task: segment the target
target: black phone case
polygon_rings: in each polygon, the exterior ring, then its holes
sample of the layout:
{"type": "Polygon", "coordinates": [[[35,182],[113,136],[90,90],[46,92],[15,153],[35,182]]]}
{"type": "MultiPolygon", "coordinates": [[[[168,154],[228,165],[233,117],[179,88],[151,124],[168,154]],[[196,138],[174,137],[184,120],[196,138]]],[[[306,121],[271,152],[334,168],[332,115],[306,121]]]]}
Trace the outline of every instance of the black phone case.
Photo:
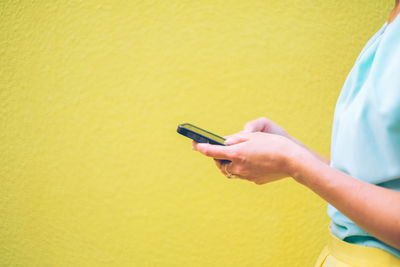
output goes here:
{"type": "MultiPolygon", "coordinates": [[[[191,124],[186,123],[184,124],[182,124],[178,125],[178,127],[177,132],[199,143],[208,143],[212,144],[225,146],[225,144],[223,143],[218,142],[200,134],[192,131],[189,129],[185,128],[185,126],[183,125],[190,125],[194,127],[202,130],[205,131],[205,130],[191,124]]],[[[220,161],[223,163],[229,163],[232,161],[223,159],[220,161]]],[[[206,131],[207,132],[215,136],[223,138],[210,132],[206,131]]]]}
{"type": "MultiPolygon", "coordinates": [[[[189,124],[185,123],[187,124],[182,124],[178,125],[178,127],[177,132],[199,143],[208,143],[217,145],[221,145],[225,146],[225,144],[223,143],[218,142],[207,137],[199,133],[193,131],[185,127],[185,125],[190,125],[197,128],[202,130],[205,131],[205,130],[191,124],[189,124]]],[[[216,135],[210,132],[206,131],[207,132],[215,136],[222,138],[222,137],[216,135]]]]}

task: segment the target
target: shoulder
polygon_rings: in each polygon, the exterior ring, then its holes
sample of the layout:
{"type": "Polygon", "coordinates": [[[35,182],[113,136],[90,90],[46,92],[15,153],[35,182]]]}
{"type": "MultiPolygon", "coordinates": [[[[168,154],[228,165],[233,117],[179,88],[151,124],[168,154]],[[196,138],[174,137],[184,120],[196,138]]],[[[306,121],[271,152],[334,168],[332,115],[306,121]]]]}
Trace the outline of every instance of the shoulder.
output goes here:
{"type": "Polygon", "coordinates": [[[389,126],[400,127],[400,17],[387,26],[382,36],[373,59],[371,69],[366,83],[368,87],[368,103],[373,104],[374,109],[378,112],[380,118],[389,126]]]}

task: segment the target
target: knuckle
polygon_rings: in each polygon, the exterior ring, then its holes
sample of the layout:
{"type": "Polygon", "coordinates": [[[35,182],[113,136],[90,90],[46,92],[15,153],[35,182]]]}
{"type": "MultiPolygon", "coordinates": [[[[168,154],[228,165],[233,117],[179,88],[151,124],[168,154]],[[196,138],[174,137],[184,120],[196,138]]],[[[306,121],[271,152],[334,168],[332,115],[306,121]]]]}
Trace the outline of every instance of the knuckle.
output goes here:
{"type": "Polygon", "coordinates": [[[237,151],[234,151],[232,155],[232,158],[236,161],[242,163],[245,161],[245,156],[241,153],[237,151]]]}
{"type": "Polygon", "coordinates": [[[267,119],[264,117],[260,117],[255,120],[257,123],[262,123],[267,119]]]}
{"type": "Polygon", "coordinates": [[[245,126],[243,127],[247,128],[251,127],[253,123],[253,121],[252,121],[245,123],[245,126]]]}

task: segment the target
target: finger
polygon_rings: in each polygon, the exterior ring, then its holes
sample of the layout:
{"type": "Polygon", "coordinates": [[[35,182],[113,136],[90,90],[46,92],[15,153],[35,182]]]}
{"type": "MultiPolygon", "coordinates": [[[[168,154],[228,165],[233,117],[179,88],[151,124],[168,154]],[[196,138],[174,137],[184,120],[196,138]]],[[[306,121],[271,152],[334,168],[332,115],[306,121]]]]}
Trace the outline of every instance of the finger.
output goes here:
{"type": "Polygon", "coordinates": [[[248,140],[248,138],[242,137],[233,137],[231,138],[230,138],[226,140],[225,140],[224,144],[228,146],[233,145],[244,142],[248,140]]]}
{"type": "Polygon", "coordinates": [[[227,175],[227,174],[224,169],[223,164],[221,161],[222,160],[216,159],[214,157],[214,160],[217,166],[221,172],[225,175],[227,175]]]}
{"type": "Polygon", "coordinates": [[[245,124],[243,132],[249,133],[252,132],[256,132],[263,131],[265,127],[265,124],[267,120],[266,118],[258,118],[258,119],[248,122],[245,124]]]}
{"type": "Polygon", "coordinates": [[[228,139],[234,136],[236,133],[235,134],[224,136],[223,137],[224,139],[228,139]]]}
{"type": "MultiPolygon", "coordinates": [[[[223,138],[228,139],[229,139],[236,136],[237,135],[244,134],[252,132],[256,132],[257,131],[252,131],[244,129],[244,130],[238,132],[230,135],[224,136],[223,137],[223,138]]],[[[250,121],[249,123],[251,123],[250,121]]]]}
{"type": "MultiPolygon", "coordinates": [[[[223,175],[226,176],[229,174],[225,171],[227,170],[230,171],[230,166],[233,164],[230,162],[224,162],[220,160],[216,159],[214,159],[215,162],[218,167],[223,175]],[[229,167],[228,165],[229,163],[229,167]]],[[[229,178],[232,178],[230,179],[235,178],[242,178],[236,175],[233,176],[229,178]]]]}
{"type": "Polygon", "coordinates": [[[225,145],[232,145],[247,141],[249,139],[249,135],[250,134],[241,132],[242,133],[238,133],[225,140],[225,145]]]}
{"type": "Polygon", "coordinates": [[[222,137],[226,140],[224,141],[231,139],[239,134],[241,134],[245,132],[241,131],[230,135],[224,136],[222,137]]]}
{"type": "Polygon", "coordinates": [[[234,178],[239,178],[239,176],[238,176],[231,171],[231,170],[233,163],[231,162],[224,162],[226,163],[222,163],[221,168],[222,173],[226,176],[231,179],[234,178]]]}
{"type": "Polygon", "coordinates": [[[236,135],[244,133],[245,132],[241,131],[230,135],[224,136],[223,137],[223,138],[228,139],[229,139],[236,136],[236,135]]]}
{"type": "Polygon", "coordinates": [[[196,143],[192,146],[194,150],[198,151],[206,156],[215,158],[216,159],[226,159],[231,160],[231,155],[232,153],[230,148],[226,146],[217,145],[213,145],[206,143],[196,143]]]}

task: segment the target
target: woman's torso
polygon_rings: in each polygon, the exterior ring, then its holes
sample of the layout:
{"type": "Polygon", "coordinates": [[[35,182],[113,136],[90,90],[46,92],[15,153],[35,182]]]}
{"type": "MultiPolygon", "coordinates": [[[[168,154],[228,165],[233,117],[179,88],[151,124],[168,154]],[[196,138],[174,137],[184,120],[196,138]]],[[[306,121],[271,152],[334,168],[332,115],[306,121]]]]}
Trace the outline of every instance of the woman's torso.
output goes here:
{"type": "MultiPolygon", "coordinates": [[[[400,191],[400,47],[400,19],[397,19],[390,24],[385,23],[381,29],[371,38],[362,51],[346,80],[336,105],[332,132],[331,155],[331,166],[361,180],[398,191],[400,191]]],[[[339,238],[348,242],[366,246],[382,248],[400,258],[400,251],[388,246],[367,233],[329,204],[328,214],[332,220],[330,228],[333,234],[339,238]]]]}

